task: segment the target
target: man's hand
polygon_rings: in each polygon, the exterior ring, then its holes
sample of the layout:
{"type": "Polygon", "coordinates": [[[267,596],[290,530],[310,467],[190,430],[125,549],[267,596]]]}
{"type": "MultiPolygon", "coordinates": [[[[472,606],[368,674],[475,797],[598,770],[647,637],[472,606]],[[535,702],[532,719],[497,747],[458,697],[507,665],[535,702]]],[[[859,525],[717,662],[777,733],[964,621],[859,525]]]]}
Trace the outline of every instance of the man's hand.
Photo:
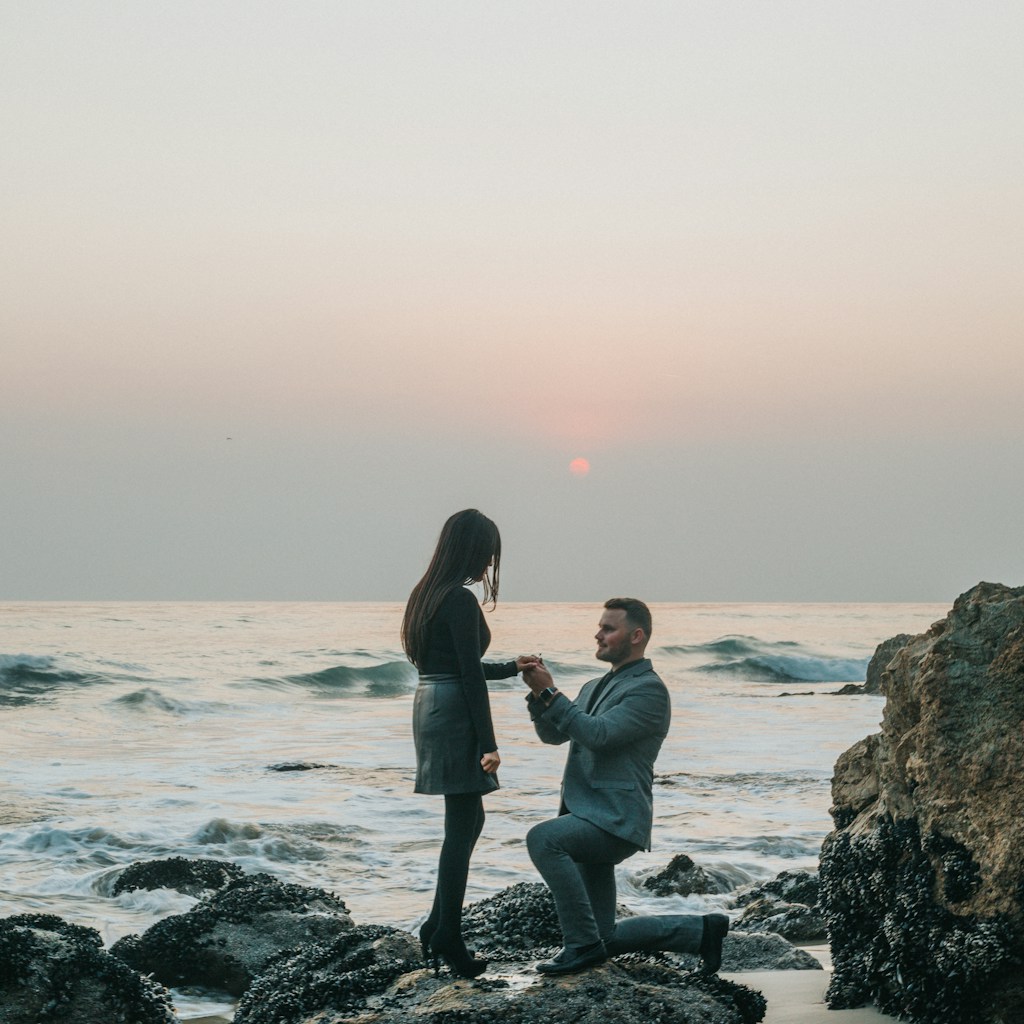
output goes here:
{"type": "Polygon", "coordinates": [[[541,661],[524,670],[523,675],[524,681],[529,687],[534,695],[538,695],[545,689],[554,685],[552,676],[548,669],[541,661]]]}
{"type": "Polygon", "coordinates": [[[501,762],[498,752],[496,751],[483,754],[481,760],[481,766],[486,774],[495,774],[501,762]]]}
{"type": "Polygon", "coordinates": [[[522,673],[535,666],[543,663],[539,655],[520,655],[515,660],[517,671],[522,673]]]}

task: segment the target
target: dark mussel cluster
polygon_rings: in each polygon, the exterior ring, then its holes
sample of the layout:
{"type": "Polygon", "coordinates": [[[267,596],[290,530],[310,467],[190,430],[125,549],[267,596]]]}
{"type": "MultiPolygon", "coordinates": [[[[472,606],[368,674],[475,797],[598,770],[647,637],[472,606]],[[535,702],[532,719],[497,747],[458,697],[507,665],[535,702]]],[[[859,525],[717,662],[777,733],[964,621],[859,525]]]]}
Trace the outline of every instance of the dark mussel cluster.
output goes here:
{"type": "Polygon", "coordinates": [[[922,837],[917,822],[882,816],[866,834],[853,835],[841,829],[827,837],[821,856],[821,898],[831,938],[834,971],[826,999],[833,1009],[854,1007],[873,1000],[883,1012],[919,1024],[970,1024],[994,1019],[984,994],[998,982],[1019,974],[1022,966],[1020,941],[1004,918],[980,919],[973,915],[959,916],[936,902],[939,883],[955,895],[971,891],[976,871],[969,853],[947,837],[922,837]],[[945,879],[939,880],[928,852],[939,853],[945,879]]]}

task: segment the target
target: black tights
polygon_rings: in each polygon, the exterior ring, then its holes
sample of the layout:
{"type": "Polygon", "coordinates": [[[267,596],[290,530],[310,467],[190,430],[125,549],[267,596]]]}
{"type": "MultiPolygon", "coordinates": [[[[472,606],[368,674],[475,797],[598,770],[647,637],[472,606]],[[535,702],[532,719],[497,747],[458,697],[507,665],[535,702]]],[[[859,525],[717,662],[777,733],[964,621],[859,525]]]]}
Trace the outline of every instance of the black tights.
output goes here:
{"type": "Polygon", "coordinates": [[[445,834],[440,854],[434,901],[430,914],[420,932],[428,938],[446,946],[461,945],[461,918],[471,855],[484,824],[485,815],[481,793],[445,795],[445,834]]]}

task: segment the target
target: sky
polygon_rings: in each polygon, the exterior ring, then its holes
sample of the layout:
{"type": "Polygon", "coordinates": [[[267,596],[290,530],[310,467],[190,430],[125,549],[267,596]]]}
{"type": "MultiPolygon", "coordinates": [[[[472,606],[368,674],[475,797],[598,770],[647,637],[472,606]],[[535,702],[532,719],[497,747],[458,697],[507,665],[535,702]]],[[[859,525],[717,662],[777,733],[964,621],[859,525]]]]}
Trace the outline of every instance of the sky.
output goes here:
{"type": "Polygon", "coordinates": [[[757,0],[582,2],[183,0],[4,0],[0,27],[0,600],[403,600],[424,570],[444,518],[472,506],[495,519],[503,536],[502,599],[588,601],[625,593],[656,601],[949,601],[981,579],[1024,585],[1024,287],[1023,5],[1012,2],[757,0]]]}

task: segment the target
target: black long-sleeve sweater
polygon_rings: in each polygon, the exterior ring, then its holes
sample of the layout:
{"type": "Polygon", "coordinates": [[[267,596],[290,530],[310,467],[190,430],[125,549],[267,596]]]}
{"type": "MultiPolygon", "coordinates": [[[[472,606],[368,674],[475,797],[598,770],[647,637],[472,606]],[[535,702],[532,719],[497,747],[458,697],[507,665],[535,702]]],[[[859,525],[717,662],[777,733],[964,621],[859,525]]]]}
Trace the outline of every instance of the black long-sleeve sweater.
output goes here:
{"type": "Polygon", "coordinates": [[[442,674],[459,676],[467,704],[469,715],[477,735],[482,753],[498,750],[493,728],[486,680],[508,678],[517,674],[516,662],[493,663],[481,661],[492,637],[476,597],[464,586],[453,589],[445,598],[429,626],[426,651],[418,668],[422,674],[442,674]]]}

